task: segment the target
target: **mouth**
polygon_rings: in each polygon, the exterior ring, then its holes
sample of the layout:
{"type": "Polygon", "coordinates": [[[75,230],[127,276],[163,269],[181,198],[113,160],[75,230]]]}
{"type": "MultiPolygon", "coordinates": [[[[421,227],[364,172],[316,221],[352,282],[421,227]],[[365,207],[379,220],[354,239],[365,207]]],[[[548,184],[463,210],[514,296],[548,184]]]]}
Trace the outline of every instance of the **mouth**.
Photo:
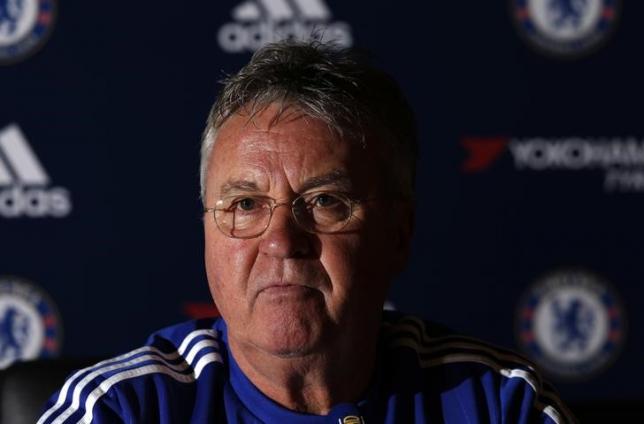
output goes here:
{"type": "Polygon", "coordinates": [[[250,287],[254,289],[251,295],[255,301],[260,298],[265,300],[288,301],[301,301],[313,298],[324,298],[326,292],[331,285],[328,277],[324,271],[319,265],[303,263],[288,262],[284,264],[273,265],[262,269],[262,272],[250,276],[248,283],[250,287]]]}
{"type": "Polygon", "coordinates": [[[277,283],[273,284],[270,284],[263,288],[258,292],[258,296],[281,297],[291,296],[298,297],[308,296],[314,293],[315,289],[304,285],[299,284],[285,283],[277,283]]]}

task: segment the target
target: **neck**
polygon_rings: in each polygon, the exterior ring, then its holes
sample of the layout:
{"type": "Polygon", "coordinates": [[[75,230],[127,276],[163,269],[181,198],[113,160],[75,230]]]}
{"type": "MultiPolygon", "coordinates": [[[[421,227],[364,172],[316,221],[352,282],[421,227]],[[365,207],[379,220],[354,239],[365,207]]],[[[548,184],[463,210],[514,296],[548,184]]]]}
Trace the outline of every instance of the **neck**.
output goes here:
{"type": "Polygon", "coordinates": [[[241,370],[262,393],[281,405],[293,411],[322,415],[328,414],[334,404],[358,401],[367,389],[375,366],[377,331],[368,338],[363,333],[360,343],[354,344],[343,342],[330,343],[323,351],[294,356],[277,355],[248,344],[238,343],[235,339],[229,338],[230,349],[241,370]],[[341,350],[338,345],[347,346],[341,350]]]}

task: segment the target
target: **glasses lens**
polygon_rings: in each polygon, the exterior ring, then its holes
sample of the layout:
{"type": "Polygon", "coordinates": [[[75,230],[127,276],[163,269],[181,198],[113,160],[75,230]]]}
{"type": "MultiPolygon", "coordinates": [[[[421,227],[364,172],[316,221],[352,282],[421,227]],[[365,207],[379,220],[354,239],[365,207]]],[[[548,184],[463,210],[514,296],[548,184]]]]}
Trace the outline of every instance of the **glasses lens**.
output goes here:
{"type": "Polygon", "coordinates": [[[323,192],[316,192],[303,195],[295,201],[293,209],[296,218],[299,224],[309,231],[318,232],[333,232],[342,229],[351,216],[351,203],[346,197],[339,193],[323,192]]]}
{"type": "Polygon", "coordinates": [[[265,199],[249,197],[224,199],[218,203],[218,207],[215,210],[215,220],[218,226],[223,233],[229,236],[237,238],[244,238],[253,237],[264,231],[268,223],[270,215],[270,207],[269,202],[265,199]]]}

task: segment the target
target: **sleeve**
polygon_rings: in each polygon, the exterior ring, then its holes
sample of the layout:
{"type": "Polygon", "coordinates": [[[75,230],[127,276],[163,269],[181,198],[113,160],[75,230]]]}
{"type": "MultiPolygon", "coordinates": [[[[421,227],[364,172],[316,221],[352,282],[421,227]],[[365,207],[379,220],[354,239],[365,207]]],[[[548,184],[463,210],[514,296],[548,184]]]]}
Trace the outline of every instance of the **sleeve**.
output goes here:
{"type": "Polygon", "coordinates": [[[109,424],[123,423],[128,422],[127,417],[123,416],[117,401],[109,392],[101,396],[96,396],[97,392],[96,389],[88,392],[79,388],[78,382],[74,383],[76,374],[68,379],[63,387],[51,397],[45,406],[37,424],[68,424],[75,423],[109,424]]]}
{"type": "Polygon", "coordinates": [[[500,389],[500,396],[499,400],[502,423],[531,423],[554,424],[572,424],[577,423],[576,419],[554,391],[547,383],[542,383],[539,378],[531,373],[514,369],[512,374],[503,376],[500,389]]]}

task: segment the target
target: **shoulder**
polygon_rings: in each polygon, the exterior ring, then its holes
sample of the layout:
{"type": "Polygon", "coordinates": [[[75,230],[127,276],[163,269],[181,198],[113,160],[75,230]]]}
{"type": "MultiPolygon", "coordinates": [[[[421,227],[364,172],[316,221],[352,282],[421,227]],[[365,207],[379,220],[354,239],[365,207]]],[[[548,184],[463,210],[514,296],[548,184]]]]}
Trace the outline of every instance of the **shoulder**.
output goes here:
{"type": "Polygon", "coordinates": [[[181,413],[166,406],[155,404],[171,393],[187,400],[195,393],[194,386],[198,385],[203,374],[216,372],[215,364],[223,364],[224,347],[220,336],[221,332],[216,319],[191,321],[165,328],[151,335],[144,346],[78,371],[69,377],[59,392],[51,398],[38,424],[77,422],[111,422],[116,418],[136,420],[137,416],[148,415],[154,409],[158,415],[181,413]]]}
{"type": "Polygon", "coordinates": [[[445,402],[452,397],[467,419],[480,418],[482,409],[491,418],[514,418],[510,422],[536,419],[541,422],[567,423],[576,421],[550,386],[544,382],[532,363],[515,352],[476,339],[455,334],[446,328],[409,315],[387,314],[383,322],[382,333],[388,356],[397,374],[406,375],[405,380],[414,379],[421,390],[431,385],[431,390],[445,402]]]}

